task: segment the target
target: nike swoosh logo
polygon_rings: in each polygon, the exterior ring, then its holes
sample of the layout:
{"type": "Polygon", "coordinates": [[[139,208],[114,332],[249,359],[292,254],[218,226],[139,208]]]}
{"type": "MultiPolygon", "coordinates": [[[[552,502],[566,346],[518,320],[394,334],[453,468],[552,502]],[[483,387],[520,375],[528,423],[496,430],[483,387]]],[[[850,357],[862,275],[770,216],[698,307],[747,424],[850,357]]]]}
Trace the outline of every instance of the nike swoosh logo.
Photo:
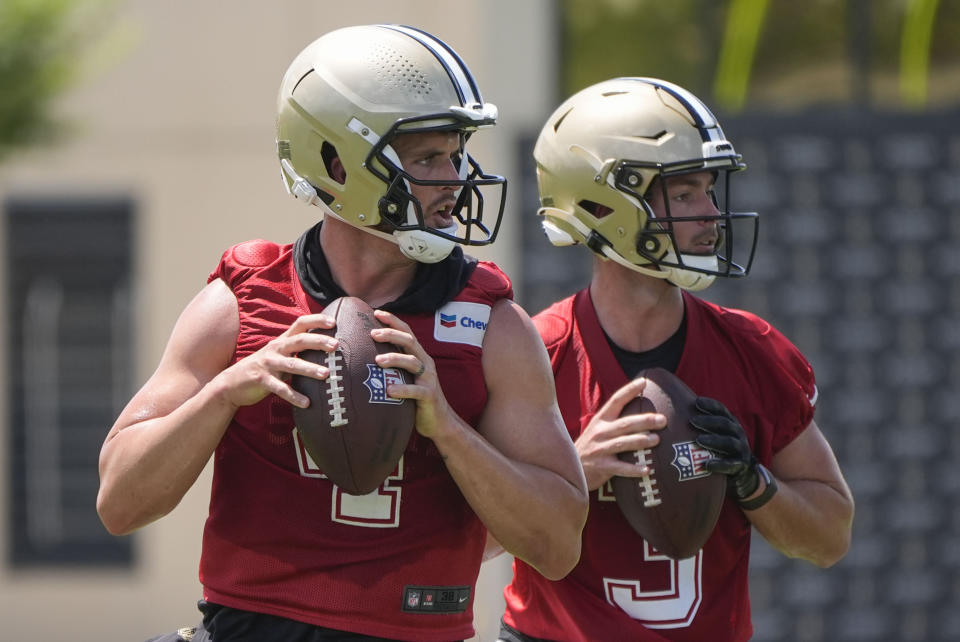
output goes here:
{"type": "Polygon", "coordinates": [[[811,407],[815,406],[819,396],[819,390],[815,384],[812,395],[808,396],[808,400],[811,407]]]}

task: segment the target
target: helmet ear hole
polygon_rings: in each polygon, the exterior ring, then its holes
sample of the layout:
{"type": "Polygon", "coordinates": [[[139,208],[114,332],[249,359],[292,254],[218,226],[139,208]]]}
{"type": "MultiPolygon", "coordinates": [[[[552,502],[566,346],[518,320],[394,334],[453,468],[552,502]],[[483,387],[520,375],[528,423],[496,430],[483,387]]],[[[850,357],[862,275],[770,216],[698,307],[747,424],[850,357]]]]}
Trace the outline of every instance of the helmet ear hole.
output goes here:
{"type": "Polygon", "coordinates": [[[321,157],[328,175],[335,181],[340,184],[345,184],[347,175],[346,169],[340,159],[336,149],[329,141],[323,141],[321,148],[321,157]]]}
{"type": "Polygon", "coordinates": [[[595,219],[601,219],[613,213],[615,209],[589,200],[582,200],[577,203],[579,207],[590,213],[595,219]]]}

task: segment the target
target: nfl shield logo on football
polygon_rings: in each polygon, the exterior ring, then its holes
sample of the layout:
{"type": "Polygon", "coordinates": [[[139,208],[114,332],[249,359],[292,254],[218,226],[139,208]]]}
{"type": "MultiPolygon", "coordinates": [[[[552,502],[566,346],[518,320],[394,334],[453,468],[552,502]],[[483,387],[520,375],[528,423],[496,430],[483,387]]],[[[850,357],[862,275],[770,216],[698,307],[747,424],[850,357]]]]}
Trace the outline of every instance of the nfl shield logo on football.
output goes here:
{"type": "Polygon", "coordinates": [[[695,442],[691,441],[673,444],[674,458],[671,463],[679,472],[679,482],[706,476],[711,474],[705,467],[706,462],[712,458],[712,453],[695,442]]]}
{"type": "Polygon", "coordinates": [[[387,395],[387,386],[393,384],[404,384],[402,376],[398,370],[394,368],[383,368],[375,364],[366,364],[368,369],[368,376],[363,383],[370,393],[370,403],[402,404],[403,400],[391,397],[387,395]]]}

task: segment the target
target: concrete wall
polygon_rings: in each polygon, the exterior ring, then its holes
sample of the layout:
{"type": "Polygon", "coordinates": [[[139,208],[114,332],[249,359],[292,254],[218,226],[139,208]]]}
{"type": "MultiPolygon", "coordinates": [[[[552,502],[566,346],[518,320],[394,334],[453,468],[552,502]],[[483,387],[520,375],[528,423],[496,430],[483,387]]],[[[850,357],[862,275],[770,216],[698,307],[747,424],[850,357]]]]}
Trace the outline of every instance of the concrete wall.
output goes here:
{"type": "MultiPolygon", "coordinates": [[[[281,76],[295,54],[318,35],[344,25],[394,21],[424,28],[450,43],[470,65],[487,100],[500,106],[501,125],[472,139],[471,150],[485,169],[511,177],[518,174],[517,136],[537,130],[555,100],[555,4],[549,0],[524,1],[496,0],[470,5],[419,0],[329,2],[290,0],[263,2],[169,0],[162,2],[136,0],[120,4],[115,26],[105,26],[105,33],[115,33],[113,55],[62,101],[62,110],[81,127],[70,141],[53,149],[28,151],[0,167],[0,197],[33,193],[71,195],[133,195],[137,209],[135,256],[136,325],[136,388],[151,374],[180,310],[203,284],[226,246],[252,237],[291,241],[316,218],[316,210],[303,208],[284,193],[274,152],[274,104],[281,76]]],[[[4,640],[136,640],[195,623],[199,546],[210,481],[209,468],[172,514],[134,535],[136,564],[129,571],[14,570],[0,563],[0,621],[4,640]]],[[[494,639],[510,565],[504,560],[485,567],[477,600],[478,640],[494,639]]],[[[510,274],[516,273],[516,217],[533,213],[518,211],[514,190],[498,246],[479,255],[497,260],[510,274]]],[[[0,474],[0,548],[6,549],[9,480],[0,474]]],[[[0,449],[6,448],[8,427],[0,424],[0,449]]]]}

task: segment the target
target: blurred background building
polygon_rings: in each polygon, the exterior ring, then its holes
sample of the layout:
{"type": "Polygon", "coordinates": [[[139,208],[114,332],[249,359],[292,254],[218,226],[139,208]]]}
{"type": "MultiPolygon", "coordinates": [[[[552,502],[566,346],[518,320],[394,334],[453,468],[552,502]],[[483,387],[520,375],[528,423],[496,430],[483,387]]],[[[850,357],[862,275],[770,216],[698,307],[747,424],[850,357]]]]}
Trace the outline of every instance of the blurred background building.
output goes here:
{"type": "MultiPolygon", "coordinates": [[[[293,56],[318,35],[341,26],[387,21],[415,25],[444,38],[469,62],[486,99],[500,106],[501,124],[470,141],[484,168],[511,180],[505,225],[497,245],[482,254],[499,262],[515,280],[519,300],[531,313],[587,284],[590,257],[583,249],[551,249],[540,231],[531,150],[544,118],[566,95],[602,79],[624,75],[656,76],[680,83],[712,105],[750,169],[734,179],[735,207],[761,212],[760,250],[750,278],[712,286],[706,298],[762,314],[782,330],[811,358],[822,390],[817,422],[833,445],[857,500],[853,548],[841,563],[826,571],[784,558],[756,538],[751,575],[756,640],[960,640],[960,512],[954,454],[960,455],[960,251],[960,3],[934,0],[565,0],[492,0],[470,6],[421,0],[330,2],[286,0],[271,2],[104,0],[3,0],[0,4],[0,323],[3,337],[0,375],[0,629],[8,640],[139,640],[194,623],[200,538],[209,490],[209,469],[171,515],[127,538],[107,535],[96,515],[97,457],[103,438],[123,404],[151,373],[180,310],[201,287],[226,246],[251,238],[291,241],[317,217],[284,194],[274,153],[273,113],[280,78],[293,56]]],[[[477,641],[495,640],[509,560],[485,565],[476,606],[477,641]]]]}

